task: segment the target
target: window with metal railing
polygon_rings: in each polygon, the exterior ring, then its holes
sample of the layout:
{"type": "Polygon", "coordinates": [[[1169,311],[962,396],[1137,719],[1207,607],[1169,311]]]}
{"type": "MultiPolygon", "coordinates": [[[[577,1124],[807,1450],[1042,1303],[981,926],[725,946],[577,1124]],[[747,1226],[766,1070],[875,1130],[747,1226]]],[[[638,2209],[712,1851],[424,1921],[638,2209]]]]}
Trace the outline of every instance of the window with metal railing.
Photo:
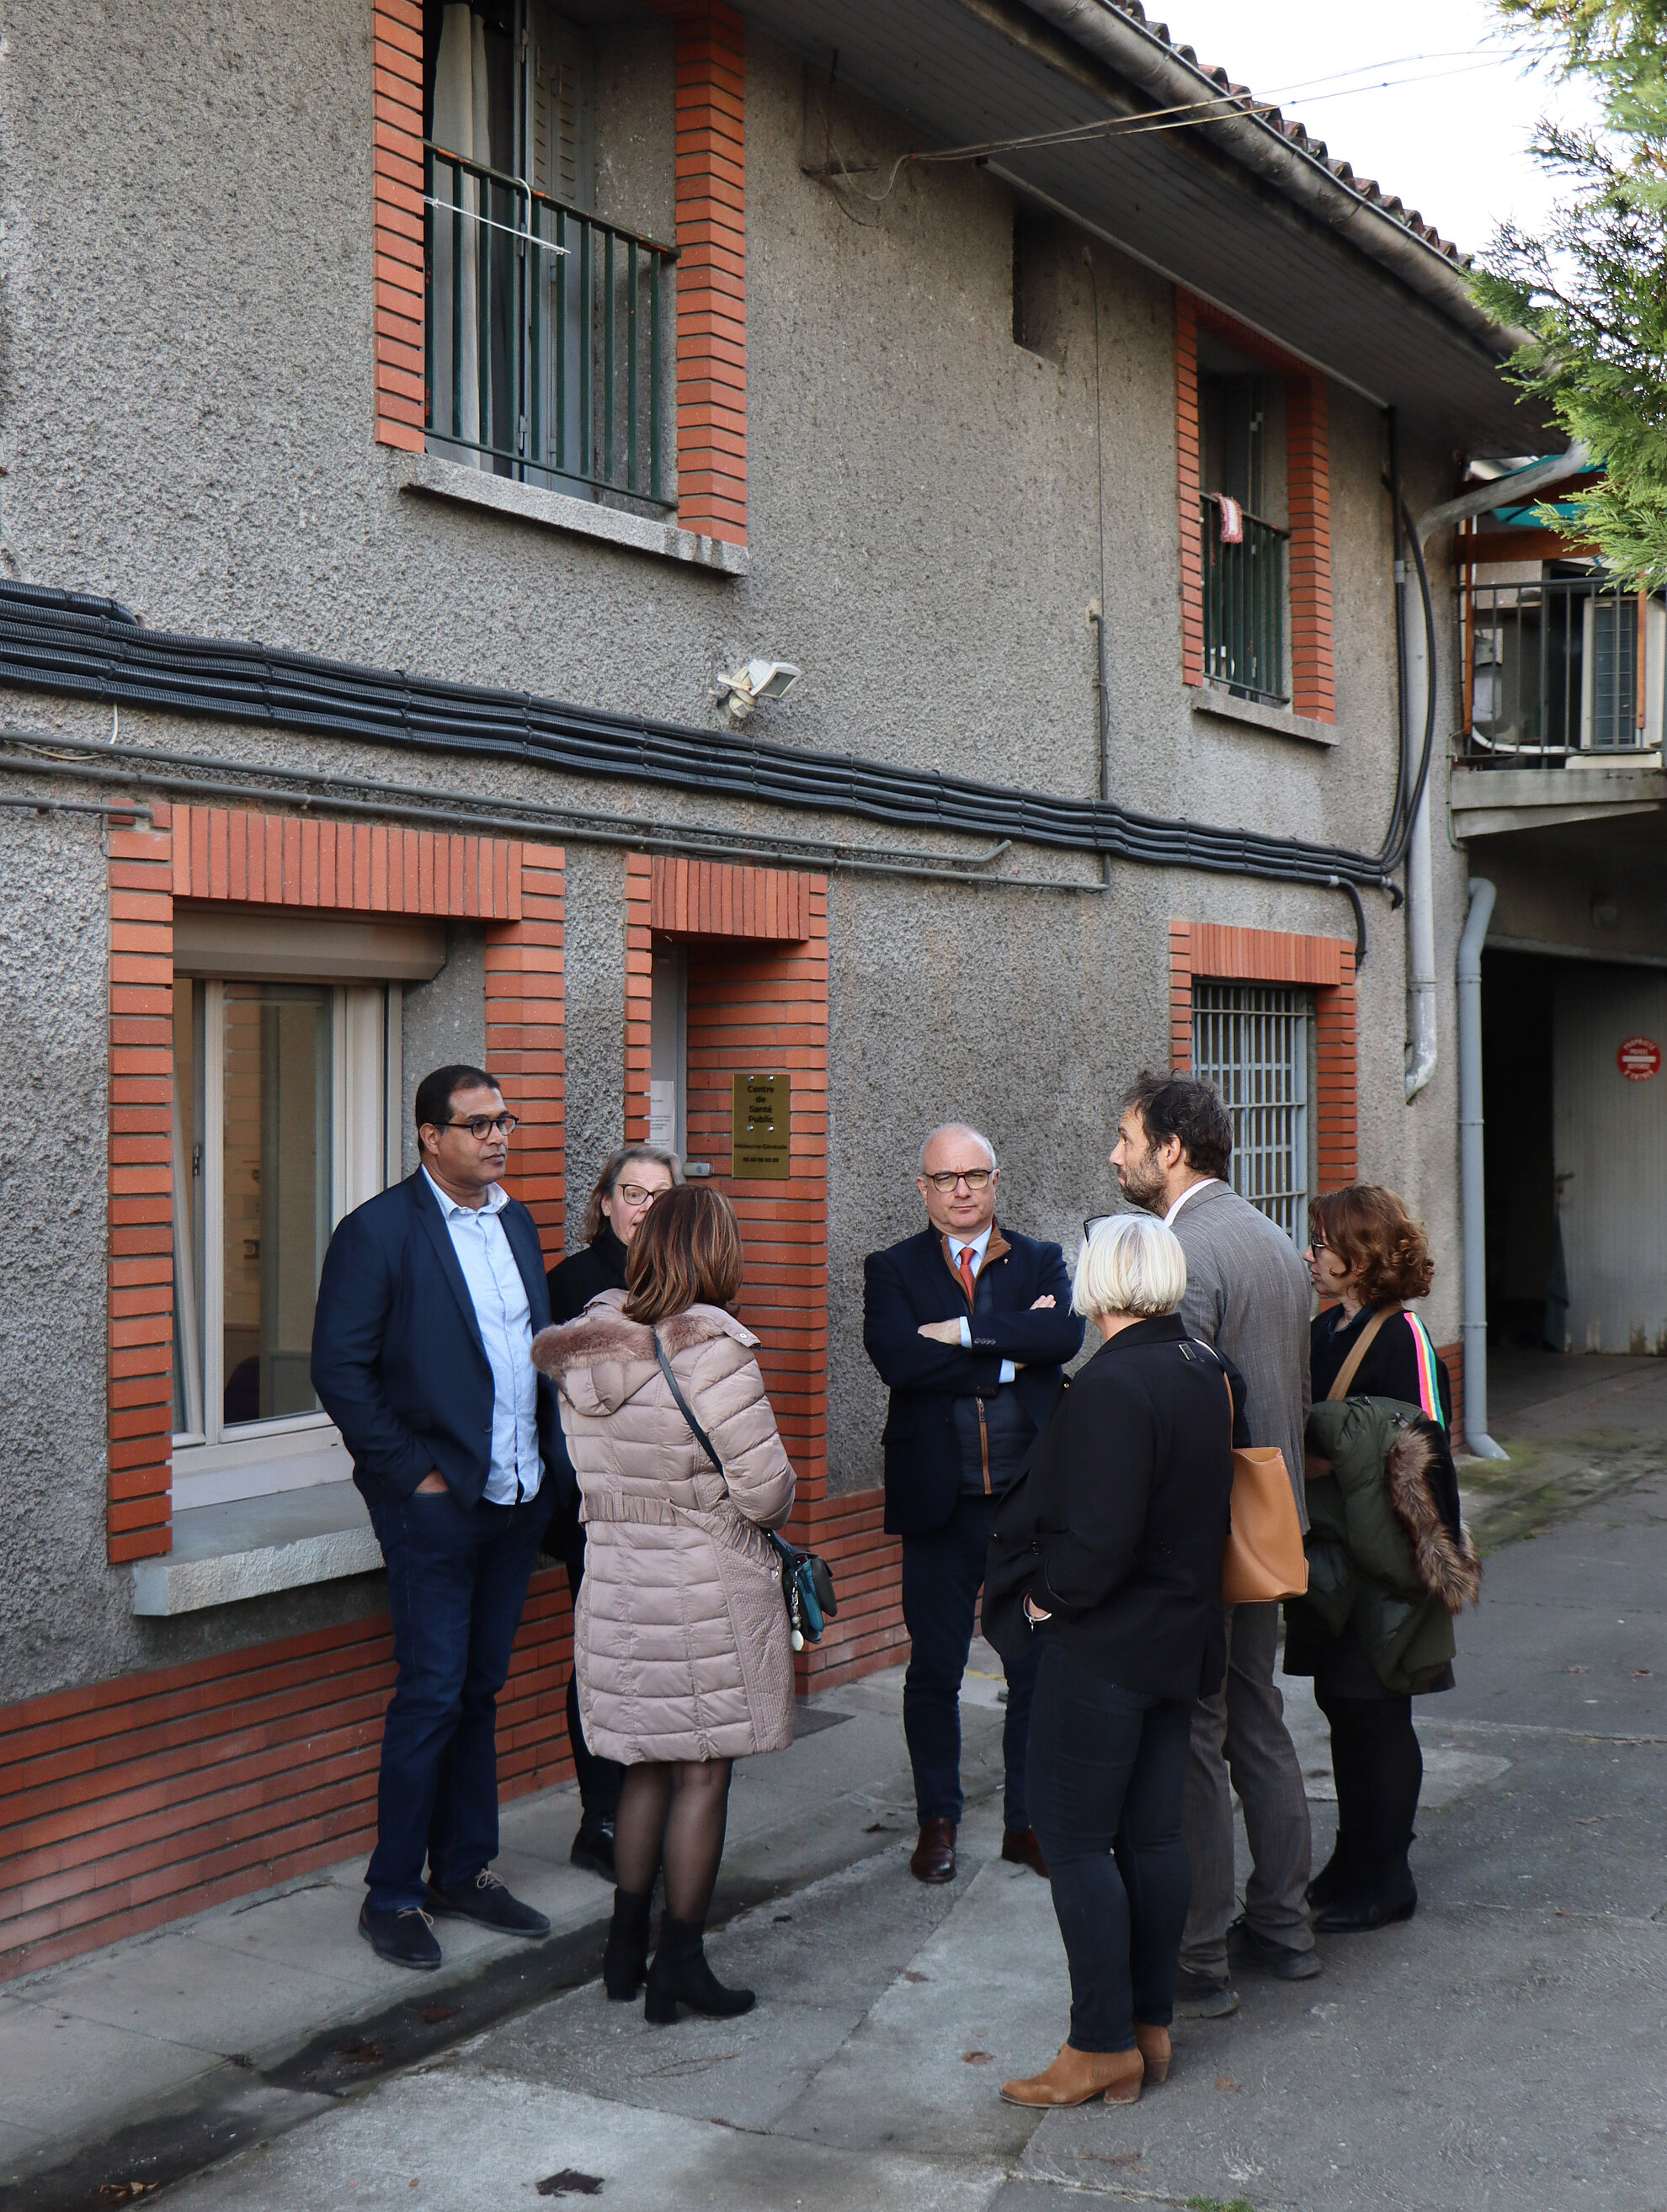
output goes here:
{"type": "Polygon", "coordinates": [[[1286,679],[1287,560],[1289,533],[1213,494],[1204,494],[1200,501],[1206,676],[1239,696],[1269,703],[1285,704],[1290,696],[1286,679]]]}
{"type": "Polygon", "coordinates": [[[1192,1073],[1215,1085],[1229,1114],[1234,1139],[1230,1176],[1232,1187],[1289,1234],[1299,1249],[1307,1240],[1307,1202],[1313,1187],[1310,1103],[1315,1034],[1311,994],[1298,988],[1199,981],[1194,982],[1192,999],[1192,1073]]]}
{"type": "Polygon", "coordinates": [[[516,0],[485,12],[448,5],[429,62],[429,137],[425,140],[426,428],[428,450],[476,467],[592,499],[613,494],[661,508],[675,505],[674,463],[666,423],[672,402],[673,246],[601,218],[589,208],[592,160],[587,67],[581,34],[536,0],[516,0]]]}
{"type": "Polygon", "coordinates": [[[1661,594],[1640,594],[1596,574],[1544,576],[1533,582],[1466,584],[1459,593],[1463,641],[1463,744],[1467,758],[1510,766],[1560,768],[1583,757],[1656,754],[1663,743],[1663,667],[1667,619],[1661,594]]]}

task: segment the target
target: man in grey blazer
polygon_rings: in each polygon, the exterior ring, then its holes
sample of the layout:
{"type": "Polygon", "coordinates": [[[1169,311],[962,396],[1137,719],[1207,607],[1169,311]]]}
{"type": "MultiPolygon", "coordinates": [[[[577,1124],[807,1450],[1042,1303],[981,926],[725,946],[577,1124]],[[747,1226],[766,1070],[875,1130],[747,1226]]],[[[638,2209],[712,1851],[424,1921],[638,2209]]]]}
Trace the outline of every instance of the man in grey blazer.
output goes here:
{"type": "MultiPolygon", "coordinates": [[[[1213,1087],[1189,1077],[1142,1074],[1128,1095],[1111,1161],[1127,1200],[1164,1219],[1183,1246],[1189,1283],[1180,1313],[1191,1335],[1218,1348],[1244,1376],[1251,1442],[1282,1450],[1305,1529],[1304,1434],[1309,1406],[1310,1282],[1290,1237],[1226,1182],[1233,1136],[1228,1115],[1213,1087]]],[[[1239,1931],[1246,1954],[1282,1979],[1304,1980],[1320,1972],[1305,1896],[1311,1865],[1311,1830],[1301,1771],[1275,1683],[1280,1608],[1272,1602],[1227,1609],[1228,1670],[1221,1692],[1200,1702],[1195,1715],[1183,1826],[1192,1869],[1192,1899],[1181,1954],[1176,2008],[1184,2017],[1222,2017],[1238,2008],[1226,1952],[1234,1899],[1233,1790],[1242,1803],[1253,1863],[1239,1931]]]]}

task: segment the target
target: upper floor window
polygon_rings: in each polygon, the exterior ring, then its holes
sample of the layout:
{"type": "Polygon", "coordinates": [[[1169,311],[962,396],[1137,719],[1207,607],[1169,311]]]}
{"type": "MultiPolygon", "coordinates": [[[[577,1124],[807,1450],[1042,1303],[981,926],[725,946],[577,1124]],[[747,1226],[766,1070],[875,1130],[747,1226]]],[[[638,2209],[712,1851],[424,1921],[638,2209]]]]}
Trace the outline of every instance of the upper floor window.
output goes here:
{"type": "Polygon", "coordinates": [[[1560,767],[1592,755],[1660,756],[1664,737],[1664,661],[1667,657],[1667,611],[1661,594],[1642,595],[1613,583],[1603,572],[1571,562],[1515,571],[1532,580],[1473,581],[1460,591],[1460,611],[1463,627],[1465,750],[1471,757],[1523,766],[1560,767]]]}
{"type": "Polygon", "coordinates": [[[1240,696],[1283,705],[1291,696],[1287,647],[1289,539],[1283,379],[1257,372],[1225,343],[1207,332],[1200,336],[1198,386],[1201,477],[1200,520],[1203,576],[1205,675],[1240,696]]]}
{"type": "Polygon", "coordinates": [[[560,16],[546,0],[491,0],[478,5],[425,4],[426,441],[429,450],[462,463],[587,498],[617,496],[661,507],[674,504],[672,247],[598,215],[594,34],[560,16]]]}

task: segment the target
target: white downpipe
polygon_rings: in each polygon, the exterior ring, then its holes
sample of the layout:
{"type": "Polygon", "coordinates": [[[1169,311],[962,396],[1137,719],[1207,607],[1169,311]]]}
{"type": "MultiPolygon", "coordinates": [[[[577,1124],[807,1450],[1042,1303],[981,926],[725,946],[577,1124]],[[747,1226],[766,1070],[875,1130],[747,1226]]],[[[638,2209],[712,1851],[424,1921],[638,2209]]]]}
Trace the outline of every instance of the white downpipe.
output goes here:
{"type": "Polygon", "coordinates": [[[1481,955],[1496,898],[1494,884],[1484,878],[1471,878],[1469,883],[1469,907],[1458,947],[1457,965],[1459,1113],[1462,1209],[1463,1387],[1465,1439],[1473,1455],[1504,1462],[1509,1456],[1487,1431],[1487,1299],[1481,1028],[1481,955]]]}
{"type": "MultiPolygon", "coordinates": [[[[1435,944],[1430,820],[1431,775],[1427,777],[1412,826],[1406,857],[1407,1034],[1405,1050],[1405,1097],[1408,1103],[1431,1082],[1438,1060],[1435,944]]],[[[1416,620],[1408,624],[1408,654],[1410,727],[1421,734],[1433,672],[1428,666],[1421,605],[1416,620]]]]}

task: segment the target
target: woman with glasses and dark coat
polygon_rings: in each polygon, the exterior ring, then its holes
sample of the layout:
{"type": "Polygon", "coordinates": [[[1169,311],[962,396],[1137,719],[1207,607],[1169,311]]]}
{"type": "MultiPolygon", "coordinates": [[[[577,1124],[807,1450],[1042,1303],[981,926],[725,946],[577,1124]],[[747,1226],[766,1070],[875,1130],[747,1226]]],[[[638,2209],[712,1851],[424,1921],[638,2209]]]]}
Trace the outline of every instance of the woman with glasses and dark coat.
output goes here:
{"type": "Polygon", "coordinates": [[[1028,1803],[1045,1856],[1071,1979],[1068,2039],[1043,2073],[1004,2084],[1006,2100],[1034,2108],[1079,2106],[1100,2097],[1128,2104],[1168,2075],[1177,1960],[1189,1902],[1190,1873],[1182,1824],[1195,1702],[1218,1689],[1227,1663],[1221,1594],[1236,1433],[1244,1442],[1243,1381],[1213,1350],[1189,1340],[1177,1310],[1186,1290],[1186,1261],[1178,1238],[1154,1218],[1129,1213],[1092,1224],[1077,1265],[1071,1303],[1097,1328],[1102,1345],[1071,1382],[1029,1460],[1026,1475],[995,1514],[985,1588],[984,1631],[1007,1661],[1027,1638],[1039,1652],[1029,1733],[1028,1803]]]}
{"type": "Polygon", "coordinates": [[[1423,1773],[1410,1699],[1454,1686],[1452,1615],[1479,1595],[1480,1562],[1463,1525],[1451,1443],[1451,1383],[1422,1322],[1405,1304],[1429,1291],[1434,1271],[1423,1232],[1393,1192],[1356,1184],[1311,1200],[1307,1261],[1317,1293],[1333,1303],[1311,1324],[1312,1409],[1309,1421],[1310,1593],[1288,1603],[1285,1671],[1314,1676],[1317,1701],[1329,1723],[1339,1827],[1332,1858],[1308,1887],[1320,1933],[1366,1932],[1412,1916],[1418,1897],[1408,1860],[1423,1773]]]}
{"type": "MultiPolygon", "coordinates": [[[[552,1322],[558,1325],[574,1320],[603,1291],[624,1288],[630,1242],[656,1199],[682,1182],[681,1164],[675,1152],[641,1144],[624,1146],[608,1156],[587,1202],[582,1227],[585,1246],[551,1267],[547,1277],[552,1322]]],[[[575,1674],[570,1676],[566,1694],[567,1726],[581,1798],[581,1820],[569,1854],[571,1863],[611,1882],[614,1878],[614,1834],[622,1772],[614,1761],[595,1758],[584,1740],[575,1674]]],[[[543,1549],[563,1563],[575,1607],[584,1573],[585,1535],[575,1508],[555,1516],[545,1534],[543,1549]]]]}

